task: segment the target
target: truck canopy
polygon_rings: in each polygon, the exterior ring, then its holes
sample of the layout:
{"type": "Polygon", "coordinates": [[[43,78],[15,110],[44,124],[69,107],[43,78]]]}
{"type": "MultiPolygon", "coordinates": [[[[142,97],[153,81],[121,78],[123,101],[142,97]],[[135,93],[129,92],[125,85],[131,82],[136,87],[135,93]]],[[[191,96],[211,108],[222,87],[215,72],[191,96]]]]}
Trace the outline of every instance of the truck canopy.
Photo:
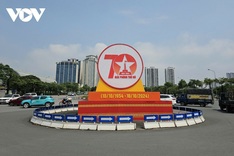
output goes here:
{"type": "Polygon", "coordinates": [[[184,93],[189,94],[194,94],[207,95],[212,95],[212,91],[209,89],[188,89],[184,91],[186,92],[184,93]]]}

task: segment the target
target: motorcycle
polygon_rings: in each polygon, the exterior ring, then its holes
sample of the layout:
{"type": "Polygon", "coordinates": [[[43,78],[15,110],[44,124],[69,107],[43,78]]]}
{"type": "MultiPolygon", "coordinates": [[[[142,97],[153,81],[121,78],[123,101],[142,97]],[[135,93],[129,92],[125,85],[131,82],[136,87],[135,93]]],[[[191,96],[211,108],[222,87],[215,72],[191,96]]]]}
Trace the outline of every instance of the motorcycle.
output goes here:
{"type": "Polygon", "coordinates": [[[59,105],[65,105],[72,104],[72,98],[68,97],[64,98],[59,102],[59,105]]]}

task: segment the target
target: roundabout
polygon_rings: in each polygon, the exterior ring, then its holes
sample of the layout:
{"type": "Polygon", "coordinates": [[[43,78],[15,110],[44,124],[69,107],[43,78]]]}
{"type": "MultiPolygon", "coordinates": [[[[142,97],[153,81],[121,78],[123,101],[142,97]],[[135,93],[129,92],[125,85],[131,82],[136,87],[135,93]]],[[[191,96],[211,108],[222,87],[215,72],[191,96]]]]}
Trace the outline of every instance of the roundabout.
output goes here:
{"type": "Polygon", "coordinates": [[[173,106],[173,114],[160,114],[144,115],[144,121],[134,121],[133,116],[129,115],[125,116],[117,116],[117,119],[113,116],[84,116],[80,117],[76,110],[78,109],[78,104],[72,104],[65,106],[58,106],[38,108],[34,110],[33,115],[30,120],[31,123],[42,126],[60,129],[66,129],[89,130],[99,130],[97,131],[106,130],[116,131],[121,130],[128,130],[151,129],[166,128],[175,127],[179,127],[190,126],[202,123],[205,121],[202,111],[197,109],[178,106],[173,106]]]}
{"type": "MultiPolygon", "coordinates": [[[[206,107],[190,106],[186,107],[189,108],[202,110],[205,121],[200,124],[196,124],[192,126],[188,126],[175,128],[161,128],[146,130],[143,127],[143,122],[137,123],[137,127],[136,130],[121,131],[107,131],[67,129],[53,128],[32,124],[29,120],[31,119],[36,108],[32,108],[24,109],[20,107],[12,107],[4,105],[0,105],[1,139],[0,155],[17,155],[21,156],[30,155],[35,155],[35,153],[40,153],[40,155],[62,155],[66,156],[75,155],[101,155],[106,156],[111,155],[115,156],[124,155],[134,156],[141,155],[152,155],[156,153],[159,155],[169,155],[180,156],[186,153],[190,153],[191,156],[203,155],[210,156],[221,156],[219,155],[229,156],[233,155],[232,149],[234,136],[232,135],[234,122],[233,119],[233,113],[228,113],[220,111],[217,100],[214,105],[209,105],[206,107]]],[[[65,115],[67,113],[59,112],[53,114],[61,114],[65,115]]]]}
{"type": "Polygon", "coordinates": [[[146,92],[143,84],[141,78],[144,68],[143,60],[139,52],[131,46],[126,44],[119,43],[117,44],[113,44],[104,49],[99,56],[97,66],[98,73],[100,78],[96,87],[96,91],[88,93],[88,99],[84,101],[79,101],[78,105],[57,106],[48,108],[41,108],[34,111],[33,116],[30,121],[35,124],[55,128],[71,129],[90,130],[110,130],[114,131],[125,130],[137,130],[137,123],[143,123],[143,129],[152,129],[174,127],[180,127],[189,126],[201,123],[205,121],[202,111],[190,108],[173,106],[171,101],[162,101],[160,98],[160,92],[146,92]],[[69,111],[75,111],[75,114],[65,114],[69,111]]]}

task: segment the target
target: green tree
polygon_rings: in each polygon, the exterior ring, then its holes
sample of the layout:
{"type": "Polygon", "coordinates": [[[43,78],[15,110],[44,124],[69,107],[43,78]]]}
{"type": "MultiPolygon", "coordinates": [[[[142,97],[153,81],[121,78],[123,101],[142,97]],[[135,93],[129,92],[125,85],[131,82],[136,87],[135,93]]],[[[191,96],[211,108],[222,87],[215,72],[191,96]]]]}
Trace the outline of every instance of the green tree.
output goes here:
{"type": "Polygon", "coordinates": [[[26,75],[28,76],[23,76],[22,75],[20,84],[23,86],[21,86],[22,90],[21,89],[22,94],[26,93],[27,92],[35,92],[39,93],[39,91],[42,91],[43,86],[43,82],[37,77],[33,75],[26,75]]]}
{"type": "Polygon", "coordinates": [[[191,78],[188,84],[188,87],[193,88],[195,88],[202,87],[203,83],[201,82],[203,81],[192,79],[191,78]]]}
{"type": "Polygon", "coordinates": [[[204,79],[204,83],[207,87],[208,85],[210,90],[211,88],[212,90],[211,85],[214,81],[212,79],[206,78],[204,79]]]}
{"type": "Polygon", "coordinates": [[[19,77],[19,74],[8,65],[3,65],[1,62],[0,65],[0,79],[2,79],[3,83],[4,86],[5,84],[7,91],[7,95],[9,92],[9,90],[15,90],[15,88],[13,87],[16,87],[12,84],[15,84],[14,81],[17,81],[19,77]]]}
{"type": "Polygon", "coordinates": [[[185,80],[181,79],[179,83],[178,84],[178,89],[183,89],[187,87],[188,85],[185,80]]]}
{"type": "Polygon", "coordinates": [[[81,88],[82,92],[90,91],[91,90],[89,86],[87,85],[85,85],[81,88]]]}

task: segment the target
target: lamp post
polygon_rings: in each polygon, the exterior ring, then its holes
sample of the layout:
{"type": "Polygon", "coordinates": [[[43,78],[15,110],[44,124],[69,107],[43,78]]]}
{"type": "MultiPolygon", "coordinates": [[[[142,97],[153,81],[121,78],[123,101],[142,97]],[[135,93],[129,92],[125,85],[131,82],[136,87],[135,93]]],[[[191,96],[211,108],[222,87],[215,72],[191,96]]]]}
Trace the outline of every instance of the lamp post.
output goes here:
{"type": "MultiPolygon", "coordinates": [[[[215,80],[216,80],[216,74],[214,70],[209,69],[207,70],[213,72],[215,80]]],[[[216,81],[214,84],[214,88],[216,88],[216,81]]]]}
{"type": "MultiPolygon", "coordinates": [[[[214,73],[214,74],[215,82],[216,80],[216,74],[214,70],[208,69],[208,71],[210,71],[214,73]]],[[[212,93],[214,89],[213,88],[216,88],[216,82],[214,83],[214,87],[212,87],[212,88],[212,93]]],[[[211,98],[214,100],[214,97],[211,98]]],[[[217,95],[217,91],[215,94],[217,95]]]]}

